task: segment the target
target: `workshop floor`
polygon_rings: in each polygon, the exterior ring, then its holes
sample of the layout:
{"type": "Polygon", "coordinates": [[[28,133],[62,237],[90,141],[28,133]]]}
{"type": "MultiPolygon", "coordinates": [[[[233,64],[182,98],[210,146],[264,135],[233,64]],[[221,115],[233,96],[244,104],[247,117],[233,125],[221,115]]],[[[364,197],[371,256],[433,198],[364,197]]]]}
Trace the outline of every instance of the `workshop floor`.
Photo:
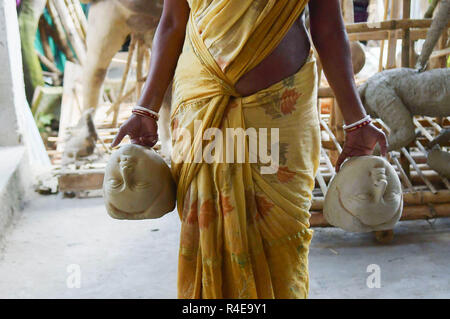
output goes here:
{"type": "MultiPolygon", "coordinates": [[[[172,213],[159,220],[131,221],[115,221],[107,215],[101,198],[87,199],[66,199],[58,196],[38,196],[26,206],[24,211],[2,237],[0,244],[0,298],[176,298],[178,238],[180,226],[177,214],[172,213]]],[[[372,234],[350,234],[338,229],[316,229],[310,252],[310,273],[311,279],[310,298],[450,298],[450,219],[441,219],[430,223],[426,221],[402,222],[397,225],[394,241],[388,245],[381,245],[375,242],[372,234]],[[379,269],[380,288],[368,288],[367,281],[378,274],[379,269]]]]}

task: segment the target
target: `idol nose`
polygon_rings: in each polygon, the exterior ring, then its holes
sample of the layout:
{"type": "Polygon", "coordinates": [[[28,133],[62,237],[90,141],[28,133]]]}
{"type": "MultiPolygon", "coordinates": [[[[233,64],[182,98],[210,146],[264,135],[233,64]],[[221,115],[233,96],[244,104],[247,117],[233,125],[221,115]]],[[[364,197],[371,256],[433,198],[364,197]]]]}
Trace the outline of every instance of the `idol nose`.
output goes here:
{"type": "Polygon", "coordinates": [[[383,200],[383,197],[386,191],[387,185],[387,181],[385,180],[380,180],[379,182],[374,185],[374,190],[373,194],[374,202],[377,203],[378,203],[383,200]]]}
{"type": "Polygon", "coordinates": [[[374,186],[373,191],[373,199],[375,203],[378,203],[383,200],[383,197],[386,191],[387,185],[388,184],[387,180],[386,171],[384,167],[382,168],[378,167],[371,170],[371,176],[374,184],[372,185],[374,186]]]}

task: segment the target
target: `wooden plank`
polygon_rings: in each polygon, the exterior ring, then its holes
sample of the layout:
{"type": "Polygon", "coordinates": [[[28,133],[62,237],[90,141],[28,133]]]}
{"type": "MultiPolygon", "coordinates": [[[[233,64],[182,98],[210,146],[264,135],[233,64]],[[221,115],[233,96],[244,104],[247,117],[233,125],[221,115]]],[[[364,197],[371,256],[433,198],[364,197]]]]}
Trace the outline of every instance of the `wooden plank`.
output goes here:
{"type": "Polygon", "coordinates": [[[92,190],[101,189],[103,184],[104,172],[97,172],[87,173],[87,172],[82,174],[78,173],[66,174],[60,175],[58,178],[59,186],[59,190],[64,192],[71,191],[75,191],[92,190]]]}
{"type": "MultiPolygon", "coordinates": [[[[346,29],[348,34],[359,33],[363,32],[384,31],[390,31],[400,29],[423,28],[430,28],[432,21],[431,19],[410,19],[404,17],[409,17],[408,13],[407,15],[403,15],[403,19],[393,19],[385,21],[374,23],[361,23],[347,24],[346,29]]],[[[450,21],[448,25],[450,28],[450,21]]],[[[406,1],[411,1],[409,0],[403,0],[406,1]]]]}
{"type": "MultiPolygon", "coordinates": [[[[388,39],[395,40],[402,39],[404,35],[403,30],[397,30],[393,31],[375,31],[355,33],[348,34],[349,41],[358,41],[379,40],[390,40],[388,39]],[[389,38],[389,34],[392,36],[389,38]]],[[[428,29],[410,29],[410,39],[415,41],[423,39],[426,39],[428,29]]]]}

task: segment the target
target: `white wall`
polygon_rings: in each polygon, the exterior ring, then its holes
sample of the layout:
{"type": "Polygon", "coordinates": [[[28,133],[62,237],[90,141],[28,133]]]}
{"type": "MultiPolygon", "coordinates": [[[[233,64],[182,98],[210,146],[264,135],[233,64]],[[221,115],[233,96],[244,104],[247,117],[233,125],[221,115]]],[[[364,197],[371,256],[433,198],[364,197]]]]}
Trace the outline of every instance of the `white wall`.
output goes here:
{"type": "Polygon", "coordinates": [[[18,24],[15,5],[15,2],[10,0],[0,0],[0,64],[1,62],[0,75],[0,146],[10,146],[20,144],[20,137],[18,131],[18,125],[17,118],[14,106],[21,100],[20,89],[24,89],[23,79],[21,55],[20,38],[18,35],[18,24]]]}
{"type": "Polygon", "coordinates": [[[51,165],[49,159],[28,105],[25,94],[22,63],[21,47],[18,22],[15,4],[15,1],[9,0],[0,0],[0,99],[0,146],[12,146],[21,144],[25,144],[27,151],[28,158],[32,165],[43,166],[51,165]]]}

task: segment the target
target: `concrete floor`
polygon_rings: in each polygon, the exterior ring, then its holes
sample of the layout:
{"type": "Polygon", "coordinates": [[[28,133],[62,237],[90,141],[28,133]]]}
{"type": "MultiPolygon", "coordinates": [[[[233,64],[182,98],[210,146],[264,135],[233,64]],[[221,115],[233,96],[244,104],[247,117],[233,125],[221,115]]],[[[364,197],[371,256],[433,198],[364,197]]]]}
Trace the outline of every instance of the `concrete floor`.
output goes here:
{"type": "MultiPolygon", "coordinates": [[[[131,221],[112,220],[106,213],[101,198],[89,199],[64,199],[59,196],[36,196],[4,235],[0,245],[0,298],[175,298],[179,224],[177,213],[172,213],[159,220],[131,221]],[[81,288],[68,288],[67,280],[74,277],[74,271],[80,269],[81,288]]],[[[394,243],[385,246],[377,244],[371,234],[352,234],[336,229],[316,229],[310,253],[311,298],[450,298],[450,219],[440,219],[431,225],[425,221],[402,222],[397,225],[394,243]],[[367,288],[366,281],[368,276],[367,267],[372,264],[379,265],[381,273],[381,288],[367,288]]]]}

